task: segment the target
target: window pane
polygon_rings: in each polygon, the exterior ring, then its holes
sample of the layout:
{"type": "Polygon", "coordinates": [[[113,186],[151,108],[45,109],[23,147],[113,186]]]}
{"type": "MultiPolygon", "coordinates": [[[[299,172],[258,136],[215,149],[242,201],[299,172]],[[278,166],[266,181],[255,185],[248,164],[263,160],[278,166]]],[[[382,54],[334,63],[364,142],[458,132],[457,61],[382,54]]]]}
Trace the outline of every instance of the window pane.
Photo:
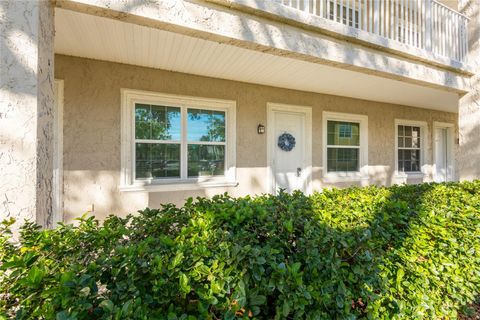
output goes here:
{"type": "Polygon", "coordinates": [[[398,150],[398,169],[399,171],[410,172],[417,172],[421,171],[420,160],[420,150],[398,150]]]}
{"type": "Polygon", "coordinates": [[[412,146],[412,138],[408,137],[405,137],[405,147],[407,148],[411,148],[412,146]]]}
{"type": "Polygon", "coordinates": [[[192,109],[188,109],[188,125],[187,129],[188,133],[188,141],[206,141],[225,142],[225,112],[219,111],[208,110],[192,109]]]}
{"type": "Polygon", "coordinates": [[[140,143],[136,143],[136,179],[151,178],[164,178],[173,177],[180,178],[180,144],[162,144],[140,143]]]}
{"type": "Polygon", "coordinates": [[[359,146],[359,123],[346,122],[332,121],[327,121],[327,141],[328,145],[340,145],[359,146]]]}
{"type": "Polygon", "coordinates": [[[359,148],[327,148],[327,171],[330,172],[340,171],[341,172],[348,172],[352,171],[355,172],[359,171],[359,148]]]}
{"type": "Polygon", "coordinates": [[[412,135],[412,127],[410,126],[404,126],[405,130],[405,136],[407,137],[411,137],[412,135]]]}
{"type": "Polygon", "coordinates": [[[225,145],[194,145],[190,144],[188,147],[188,176],[190,177],[207,176],[224,175],[225,167],[225,145]]]}
{"type": "Polygon", "coordinates": [[[419,137],[420,135],[420,128],[418,127],[412,127],[412,137],[415,138],[419,137]]]}
{"type": "Polygon", "coordinates": [[[135,137],[138,139],[150,139],[151,134],[150,133],[150,122],[151,118],[150,107],[149,105],[135,104],[135,137]]]}
{"type": "Polygon", "coordinates": [[[412,127],[412,146],[415,148],[420,148],[420,127],[412,127]]]}
{"type": "Polygon", "coordinates": [[[407,126],[403,126],[399,125],[398,127],[399,143],[399,147],[414,148],[420,148],[420,132],[421,128],[419,127],[407,126]],[[400,138],[405,135],[404,144],[400,144],[400,138]]]}
{"type": "Polygon", "coordinates": [[[404,162],[404,171],[406,172],[410,172],[412,171],[411,166],[411,161],[407,160],[405,161],[404,162]]]}
{"type": "Polygon", "coordinates": [[[411,170],[414,171],[421,171],[420,162],[420,150],[412,150],[412,166],[411,170]]]}
{"type": "Polygon", "coordinates": [[[161,140],[180,140],[181,134],[181,128],[180,107],[173,107],[139,104],[135,104],[135,135],[136,139],[161,140]]]}
{"type": "Polygon", "coordinates": [[[412,141],[412,147],[415,148],[420,148],[420,138],[413,138],[412,141]]]}
{"type": "Polygon", "coordinates": [[[398,150],[398,171],[402,171],[401,172],[405,171],[404,168],[404,150],[400,150],[402,149],[398,150]]]}
{"type": "Polygon", "coordinates": [[[398,137],[398,147],[404,147],[404,138],[402,137],[398,137]]]}

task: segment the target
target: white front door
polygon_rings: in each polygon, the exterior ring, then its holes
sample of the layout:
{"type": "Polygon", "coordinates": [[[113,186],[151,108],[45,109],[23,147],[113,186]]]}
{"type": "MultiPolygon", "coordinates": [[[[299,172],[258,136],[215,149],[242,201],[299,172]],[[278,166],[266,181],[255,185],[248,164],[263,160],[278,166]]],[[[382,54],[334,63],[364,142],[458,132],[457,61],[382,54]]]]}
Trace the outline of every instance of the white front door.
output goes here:
{"type": "Polygon", "coordinates": [[[269,114],[269,153],[271,173],[271,193],[277,193],[279,189],[284,189],[288,192],[299,190],[308,194],[311,166],[311,110],[307,108],[281,105],[270,105],[269,114]]]}
{"type": "Polygon", "coordinates": [[[434,180],[437,182],[444,182],[453,180],[453,165],[452,142],[453,128],[444,126],[434,126],[434,134],[435,152],[434,157],[435,173],[434,180]]]}

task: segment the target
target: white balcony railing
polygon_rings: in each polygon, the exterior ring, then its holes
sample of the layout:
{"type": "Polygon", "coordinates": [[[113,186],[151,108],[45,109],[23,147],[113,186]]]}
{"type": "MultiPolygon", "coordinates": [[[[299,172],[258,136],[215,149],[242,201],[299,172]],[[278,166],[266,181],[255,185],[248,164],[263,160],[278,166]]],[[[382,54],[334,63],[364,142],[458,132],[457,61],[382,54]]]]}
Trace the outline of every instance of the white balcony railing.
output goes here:
{"type": "Polygon", "coordinates": [[[467,55],[467,28],[468,18],[452,9],[434,0],[274,0],[274,1],[293,8],[358,29],[362,30],[434,53],[457,61],[464,62],[467,55]]]}

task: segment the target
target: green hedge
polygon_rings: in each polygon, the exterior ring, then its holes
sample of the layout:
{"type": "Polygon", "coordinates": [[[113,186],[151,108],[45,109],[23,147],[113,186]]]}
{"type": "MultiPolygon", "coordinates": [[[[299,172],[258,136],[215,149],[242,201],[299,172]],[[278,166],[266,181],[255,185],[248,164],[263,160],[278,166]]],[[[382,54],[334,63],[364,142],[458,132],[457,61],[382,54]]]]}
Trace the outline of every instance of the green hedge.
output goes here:
{"type": "Polygon", "coordinates": [[[92,218],[81,218],[78,226],[62,225],[56,229],[43,231],[33,224],[25,224],[21,231],[21,243],[12,243],[7,236],[9,222],[4,224],[0,238],[0,318],[37,319],[231,319],[235,318],[282,319],[452,319],[480,294],[480,181],[470,182],[405,186],[354,188],[342,190],[329,190],[309,196],[302,194],[233,198],[226,195],[188,200],[181,209],[169,204],[158,210],[148,209],[124,219],[112,215],[102,224],[92,218]]]}

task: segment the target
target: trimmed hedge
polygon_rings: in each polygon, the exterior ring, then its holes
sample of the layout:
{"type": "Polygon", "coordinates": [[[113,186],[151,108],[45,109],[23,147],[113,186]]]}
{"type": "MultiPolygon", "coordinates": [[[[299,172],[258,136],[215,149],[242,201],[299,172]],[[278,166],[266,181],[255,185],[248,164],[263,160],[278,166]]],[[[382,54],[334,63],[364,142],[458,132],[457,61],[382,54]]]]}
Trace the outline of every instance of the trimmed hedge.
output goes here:
{"type": "Polygon", "coordinates": [[[456,183],[326,190],[308,197],[301,193],[257,196],[234,199],[226,195],[207,198],[189,199],[181,209],[167,204],[160,210],[146,209],[125,219],[111,216],[102,224],[90,217],[80,219],[78,226],[62,225],[54,230],[42,230],[29,222],[22,227],[20,243],[12,243],[8,236],[8,222],[4,223],[0,239],[0,318],[41,319],[230,319],[238,318],[279,319],[452,319],[480,294],[480,181],[456,183]]]}

